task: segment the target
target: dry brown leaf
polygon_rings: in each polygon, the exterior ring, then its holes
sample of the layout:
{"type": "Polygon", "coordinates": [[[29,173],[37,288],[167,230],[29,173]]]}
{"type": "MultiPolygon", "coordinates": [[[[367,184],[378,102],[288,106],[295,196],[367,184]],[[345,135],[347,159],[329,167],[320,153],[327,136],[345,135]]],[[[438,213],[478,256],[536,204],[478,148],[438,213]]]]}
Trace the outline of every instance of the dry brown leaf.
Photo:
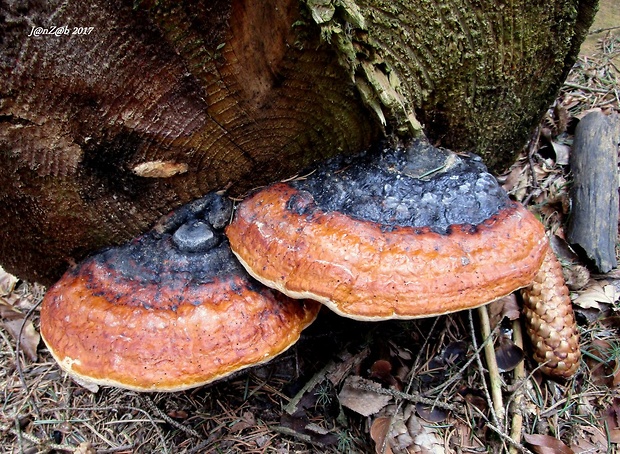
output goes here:
{"type": "Polygon", "coordinates": [[[548,435],[532,434],[524,434],[525,441],[529,444],[532,451],[537,454],[574,454],[573,450],[560,440],[554,437],[548,435]]]}
{"type": "Polygon", "coordinates": [[[342,362],[335,364],[326,375],[326,376],[334,386],[339,386],[342,380],[348,375],[350,371],[356,369],[359,364],[369,355],[369,349],[366,348],[354,355],[348,353],[341,357],[342,362]]]}
{"type": "Polygon", "coordinates": [[[413,357],[412,353],[409,350],[402,346],[397,345],[394,341],[389,341],[388,343],[393,354],[406,361],[410,361],[413,357]]]}
{"type": "Polygon", "coordinates": [[[4,298],[0,297],[0,318],[1,324],[12,337],[16,340],[19,338],[20,347],[26,357],[32,361],[37,361],[37,350],[40,340],[40,336],[31,321],[26,319],[24,314],[17,310],[10,304],[4,298]],[[19,337],[21,330],[21,339],[19,337]]]}
{"type": "Polygon", "coordinates": [[[604,386],[610,388],[616,385],[614,382],[618,374],[618,369],[614,356],[610,354],[612,346],[608,340],[600,339],[592,339],[588,347],[588,354],[584,359],[590,372],[589,377],[592,383],[598,386],[604,386]]]}
{"type": "Polygon", "coordinates": [[[13,292],[18,281],[16,277],[9,273],[7,273],[0,265],[0,297],[7,296],[13,292]]]}
{"type": "Polygon", "coordinates": [[[488,304],[489,313],[492,328],[498,325],[504,317],[508,318],[510,320],[515,320],[519,319],[521,311],[514,292],[488,304]]]}
{"type": "Polygon", "coordinates": [[[508,173],[499,177],[498,179],[504,190],[513,196],[517,201],[523,201],[529,191],[530,187],[529,174],[527,170],[527,160],[522,158],[515,163],[510,169],[508,173]]]}
{"type": "Polygon", "coordinates": [[[365,387],[380,388],[380,385],[370,380],[365,379],[359,376],[350,376],[345,379],[343,387],[338,397],[341,405],[354,411],[364,416],[370,416],[377,413],[389,403],[391,396],[377,393],[370,390],[360,389],[360,385],[365,387]]]}
{"type": "Polygon", "coordinates": [[[391,421],[391,417],[380,417],[375,419],[372,423],[370,430],[370,435],[372,439],[375,443],[375,452],[378,454],[393,454],[388,442],[386,444],[386,437],[390,428],[391,421]]]}
{"type": "Polygon", "coordinates": [[[606,304],[611,305],[618,300],[619,296],[614,287],[606,281],[591,281],[589,285],[583,291],[579,292],[577,297],[572,301],[577,305],[585,309],[592,309],[605,310],[600,304],[606,304]]]}
{"type": "Polygon", "coordinates": [[[90,442],[82,442],[77,448],[74,452],[76,454],[96,454],[96,451],[92,446],[90,442]]]}
{"type": "Polygon", "coordinates": [[[23,319],[24,317],[23,313],[14,308],[12,304],[4,298],[0,296],[0,320],[14,320],[23,319]]]}
{"type": "Polygon", "coordinates": [[[255,418],[252,412],[247,411],[242,414],[241,419],[231,426],[230,429],[233,432],[238,432],[250,428],[254,427],[256,424],[255,418]]]}
{"type": "Polygon", "coordinates": [[[613,443],[620,443],[620,399],[616,398],[613,402],[605,411],[605,421],[608,428],[609,441],[613,443]]]}
{"type": "Polygon", "coordinates": [[[454,429],[450,433],[450,437],[449,442],[450,448],[446,448],[456,452],[471,453],[476,453],[491,452],[491,451],[488,445],[487,447],[481,439],[484,435],[484,431],[472,426],[467,422],[460,419],[453,419],[452,424],[454,429]]]}
{"type": "Polygon", "coordinates": [[[569,164],[570,147],[565,144],[554,141],[550,141],[556,156],[556,164],[565,166],[569,164]]]}
{"type": "Polygon", "coordinates": [[[405,417],[408,416],[406,423],[409,434],[413,439],[414,452],[424,454],[445,454],[446,450],[445,450],[443,441],[435,429],[427,424],[412,411],[412,406],[405,407],[405,417]]]}
{"type": "Polygon", "coordinates": [[[440,408],[434,407],[420,403],[416,403],[415,406],[417,412],[420,417],[429,422],[437,423],[442,422],[448,418],[449,414],[446,410],[440,408]]]}
{"type": "MultiPolygon", "coordinates": [[[[602,429],[590,426],[579,426],[576,436],[573,437],[571,448],[576,454],[595,453],[599,453],[609,452],[608,450],[609,446],[607,442],[607,437],[602,429]]],[[[610,437],[610,441],[613,442],[613,441],[610,437]]]]}

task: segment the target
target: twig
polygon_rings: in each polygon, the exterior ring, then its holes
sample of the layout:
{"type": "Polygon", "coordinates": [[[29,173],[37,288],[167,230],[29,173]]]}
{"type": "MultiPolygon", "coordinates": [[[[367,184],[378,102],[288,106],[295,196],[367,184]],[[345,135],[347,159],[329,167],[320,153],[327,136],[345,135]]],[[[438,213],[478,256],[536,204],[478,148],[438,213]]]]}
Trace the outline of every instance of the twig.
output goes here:
{"type": "Polygon", "coordinates": [[[35,436],[21,430],[18,418],[15,418],[15,429],[10,430],[16,435],[20,449],[24,452],[23,445],[23,440],[25,439],[36,445],[38,449],[43,446],[51,450],[65,451],[74,452],[77,448],[69,445],[59,444],[52,443],[45,440],[42,440],[35,436]]]}
{"type": "MultiPolygon", "coordinates": [[[[488,342],[484,349],[485,356],[489,377],[493,407],[497,416],[497,420],[501,423],[499,427],[504,427],[505,409],[503,402],[502,391],[502,384],[493,342],[488,342]]],[[[478,312],[480,319],[480,323],[483,339],[492,338],[487,306],[478,307],[478,312]]]]}
{"type": "MultiPolygon", "coordinates": [[[[510,438],[520,443],[522,435],[523,419],[523,414],[521,410],[521,404],[523,400],[523,394],[521,390],[517,390],[515,395],[513,407],[514,411],[512,415],[510,438]]],[[[523,349],[523,337],[520,320],[518,319],[513,321],[513,338],[515,345],[522,349],[523,349]]],[[[513,372],[514,380],[517,383],[522,383],[525,379],[526,375],[525,370],[525,363],[523,360],[518,363],[513,372]]],[[[510,454],[517,454],[517,446],[511,445],[510,450],[510,454]]]]}
{"type": "Polygon", "coordinates": [[[23,332],[26,323],[34,313],[37,308],[39,307],[42,302],[42,299],[29,309],[24,318],[19,330],[16,342],[16,352],[15,363],[19,378],[23,388],[29,399],[35,411],[37,418],[40,418],[41,413],[37,404],[32,395],[29,391],[27,382],[23,373],[23,370],[20,359],[21,345],[21,339],[23,332]]]}
{"type": "MultiPolygon", "coordinates": [[[[429,395],[433,395],[438,392],[440,393],[450,386],[455,382],[459,380],[463,377],[464,373],[479,356],[481,351],[484,349],[491,340],[493,336],[485,339],[484,339],[482,344],[478,348],[474,340],[475,353],[461,366],[459,370],[455,373],[445,382],[440,385],[425,392],[425,394],[429,395]]],[[[493,335],[498,331],[499,327],[498,325],[493,331],[493,335]]],[[[472,338],[476,333],[471,332],[472,338]]]]}
{"type": "Polygon", "coordinates": [[[390,388],[379,388],[363,383],[351,383],[352,387],[366,391],[373,392],[378,394],[387,395],[409,401],[443,409],[461,414],[466,414],[463,409],[453,405],[438,401],[435,399],[431,399],[420,396],[407,393],[390,388]]]}
{"type": "Polygon", "coordinates": [[[296,431],[292,429],[282,426],[269,426],[270,429],[276,432],[296,438],[304,442],[325,449],[326,445],[317,441],[313,440],[310,436],[296,431]]]}
{"type": "Polygon", "coordinates": [[[289,402],[284,408],[284,409],[288,414],[293,415],[297,411],[297,407],[300,401],[306,393],[319,383],[324,380],[327,373],[334,365],[334,361],[330,361],[309,380],[304,386],[289,402]]]}
{"type": "MultiPolygon", "coordinates": [[[[475,358],[478,364],[482,379],[481,378],[482,388],[488,403],[493,422],[499,427],[501,423],[500,422],[494,408],[493,401],[489,392],[486,382],[484,378],[485,374],[485,370],[480,357],[478,348],[476,338],[473,319],[473,311],[469,309],[468,314],[470,328],[472,336],[472,342],[474,346],[475,352],[475,358]]],[[[485,338],[485,342],[488,338],[485,338]]]]}
{"type": "MultiPolygon", "coordinates": [[[[527,157],[530,170],[532,183],[531,187],[534,189],[537,189],[539,185],[535,171],[535,167],[533,157],[539,147],[540,138],[541,132],[541,128],[539,124],[536,128],[528,145],[528,150],[527,157]]],[[[524,206],[527,206],[535,191],[529,191],[529,193],[524,201],[522,202],[524,206]]]]}
{"type": "Polygon", "coordinates": [[[169,452],[163,432],[157,423],[149,413],[143,409],[138,407],[123,405],[117,406],[102,406],[80,407],[59,407],[44,409],[42,413],[49,413],[59,411],[82,411],[105,412],[133,411],[143,414],[151,423],[161,440],[163,452],[166,454],[169,452]]]}
{"type": "Polygon", "coordinates": [[[565,82],[564,85],[565,86],[572,88],[578,89],[589,92],[603,93],[606,94],[612,93],[612,89],[607,89],[591,87],[586,86],[570,82],[565,82]]]}
{"type": "Polygon", "coordinates": [[[122,445],[112,448],[97,450],[97,454],[112,454],[117,452],[121,452],[128,451],[133,452],[136,448],[135,444],[131,444],[127,445],[122,445]]]}
{"type": "Polygon", "coordinates": [[[601,28],[592,30],[588,32],[588,35],[591,35],[613,30],[620,29],[620,26],[613,26],[611,27],[601,28]]]}
{"type": "Polygon", "coordinates": [[[524,454],[533,454],[532,452],[520,443],[513,439],[509,436],[504,433],[503,431],[491,424],[487,423],[487,426],[501,438],[508,443],[511,447],[516,449],[520,452],[524,454]]]}
{"type": "Polygon", "coordinates": [[[144,396],[144,399],[148,407],[151,411],[155,413],[162,419],[171,425],[182,431],[187,434],[195,437],[201,440],[202,436],[193,429],[182,424],[176,421],[170,417],[166,414],[160,409],[154,403],[148,396],[144,396]]]}

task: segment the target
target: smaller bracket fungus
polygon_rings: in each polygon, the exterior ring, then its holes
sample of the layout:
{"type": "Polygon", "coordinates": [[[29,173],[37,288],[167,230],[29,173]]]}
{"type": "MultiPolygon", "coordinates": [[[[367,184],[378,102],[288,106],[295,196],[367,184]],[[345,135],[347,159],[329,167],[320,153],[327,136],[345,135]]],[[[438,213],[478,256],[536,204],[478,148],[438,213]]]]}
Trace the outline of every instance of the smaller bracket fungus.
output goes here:
{"type": "Polygon", "coordinates": [[[407,319],[433,316],[481,306],[533,283],[548,250],[544,227],[525,207],[512,201],[476,155],[458,155],[417,140],[408,147],[383,150],[353,158],[340,157],[330,160],[307,177],[272,185],[253,194],[240,203],[226,232],[233,251],[250,274],[263,283],[292,297],[316,299],[340,315],[359,320],[407,319]]]}
{"type": "Polygon", "coordinates": [[[41,334],[51,353],[65,371],[83,381],[141,391],[177,391],[206,384],[247,367],[263,363],[284,351],[296,342],[302,330],[316,318],[321,305],[315,302],[292,300],[255,282],[236,261],[221,230],[230,217],[232,206],[229,200],[212,193],[170,214],[150,231],[125,245],[100,252],[66,273],[61,280],[48,290],[41,307],[41,334]]]}

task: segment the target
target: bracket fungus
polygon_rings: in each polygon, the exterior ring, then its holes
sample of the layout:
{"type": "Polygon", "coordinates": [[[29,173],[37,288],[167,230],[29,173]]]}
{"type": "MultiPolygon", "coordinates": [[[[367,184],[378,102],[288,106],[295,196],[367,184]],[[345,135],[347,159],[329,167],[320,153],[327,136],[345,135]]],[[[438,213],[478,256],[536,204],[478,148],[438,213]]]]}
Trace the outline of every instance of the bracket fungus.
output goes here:
{"type": "Polygon", "coordinates": [[[170,214],[150,231],[125,245],[100,252],[66,273],[46,294],[41,309],[41,334],[51,353],[63,369],[76,378],[91,383],[114,386],[140,391],[175,391],[203,385],[247,367],[263,363],[284,351],[297,341],[301,331],[316,318],[321,305],[313,301],[294,301],[253,281],[232,255],[222,229],[229,219],[232,207],[230,201],[212,193],[170,214]]]}
{"type": "MultiPolygon", "coordinates": [[[[293,298],[307,298],[319,301],[341,315],[360,320],[408,319],[433,316],[481,306],[537,281],[544,281],[548,272],[558,273],[558,268],[541,265],[556,260],[549,248],[543,225],[522,205],[511,200],[476,155],[461,155],[433,147],[422,140],[408,145],[352,158],[340,157],[328,161],[307,177],[274,184],[254,193],[239,204],[232,222],[226,229],[232,250],[249,273],[263,283],[293,298]]],[[[569,328],[557,327],[549,317],[542,321],[539,314],[553,314],[541,308],[526,312],[531,329],[543,325],[544,339],[535,346],[542,351],[536,357],[545,359],[544,372],[563,378],[575,372],[579,361],[578,336],[569,298],[554,299],[564,305],[561,311],[569,328]]],[[[538,296],[524,300],[535,305],[541,303],[540,286],[533,285],[538,296]]]]}

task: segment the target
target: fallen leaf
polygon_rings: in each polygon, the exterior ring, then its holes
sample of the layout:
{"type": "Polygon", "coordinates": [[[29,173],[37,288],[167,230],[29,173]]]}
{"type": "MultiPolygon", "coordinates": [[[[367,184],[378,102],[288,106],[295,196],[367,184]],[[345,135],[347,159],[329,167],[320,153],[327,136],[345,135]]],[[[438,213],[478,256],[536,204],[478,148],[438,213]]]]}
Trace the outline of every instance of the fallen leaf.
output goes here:
{"type": "Polygon", "coordinates": [[[13,305],[4,298],[0,296],[0,319],[5,320],[16,320],[23,319],[24,317],[23,313],[16,309],[15,309],[13,305]]]}
{"type": "Polygon", "coordinates": [[[338,397],[341,405],[354,411],[364,416],[370,416],[375,414],[387,405],[391,399],[391,396],[377,393],[370,390],[360,389],[360,387],[380,388],[380,385],[370,380],[365,379],[359,376],[350,376],[345,379],[341,392],[338,397]]]}
{"type": "Polygon", "coordinates": [[[37,349],[40,342],[40,336],[34,327],[32,322],[22,317],[11,320],[5,320],[1,323],[14,339],[19,339],[20,348],[28,359],[34,362],[38,358],[37,353],[37,349]]]}
{"type": "Polygon", "coordinates": [[[6,296],[12,293],[18,281],[16,277],[9,273],[7,273],[0,265],[0,296],[6,296]]]}
{"type": "Polygon", "coordinates": [[[483,396],[481,391],[474,389],[470,388],[466,388],[458,392],[463,396],[463,397],[468,405],[475,407],[482,415],[488,411],[488,405],[487,401],[483,396]]]}
{"type": "Polygon", "coordinates": [[[442,357],[446,364],[458,366],[463,364],[466,360],[469,346],[466,342],[462,341],[454,341],[447,344],[442,353],[442,357]]]}
{"type": "Polygon", "coordinates": [[[569,162],[570,148],[568,145],[554,141],[552,141],[551,144],[555,153],[556,157],[556,164],[566,166],[569,162]]]}
{"type": "Polygon", "coordinates": [[[592,281],[583,291],[579,292],[577,297],[572,301],[577,305],[585,309],[595,308],[593,309],[604,310],[600,303],[612,305],[617,300],[619,296],[617,293],[613,285],[609,284],[605,281],[592,281]]]}
{"type": "Polygon", "coordinates": [[[494,301],[487,305],[491,326],[493,328],[499,324],[505,316],[510,320],[516,320],[520,318],[521,311],[514,291],[513,293],[494,301]]]}
{"type": "Polygon", "coordinates": [[[605,421],[608,428],[609,441],[613,443],[620,443],[620,399],[616,398],[612,403],[605,411],[605,421]]]}
{"type": "Polygon", "coordinates": [[[96,454],[96,451],[92,446],[90,442],[82,442],[77,448],[74,452],[76,454],[96,454]]]}
{"type": "Polygon", "coordinates": [[[280,420],[281,424],[281,429],[285,429],[283,433],[288,433],[295,436],[298,436],[311,442],[324,446],[330,446],[338,443],[338,438],[336,434],[331,432],[327,433],[320,433],[325,431],[319,429],[315,423],[311,423],[308,418],[304,415],[298,417],[283,413],[280,420]]]}
{"type": "Polygon", "coordinates": [[[505,191],[514,196],[518,200],[523,200],[530,185],[526,169],[522,161],[517,161],[511,168],[508,174],[504,175],[501,179],[499,179],[505,191]]]}
{"type": "Polygon", "coordinates": [[[500,339],[499,346],[495,349],[495,353],[498,366],[502,372],[513,370],[524,358],[524,351],[514,343],[511,339],[501,336],[500,339]]]}
{"type": "MultiPolygon", "coordinates": [[[[609,447],[605,433],[601,428],[590,426],[580,426],[575,428],[576,435],[572,439],[571,449],[577,454],[598,453],[609,452],[609,447]]],[[[610,436],[610,442],[614,442],[610,436]]]]}
{"type": "Polygon", "coordinates": [[[451,421],[453,428],[450,432],[450,437],[448,441],[448,445],[445,450],[452,453],[484,453],[491,452],[491,448],[480,439],[484,437],[486,430],[476,427],[472,427],[471,423],[460,419],[455,419],[451,421]]]}
{"type": "Polygon", "coordinates": [[[392,352],[396,354],[399,358],[404,360],[407,361],[412,360],[413,356],[410,350],[407,349],[402,346],[397,345],[394,341],[388,341],[389,345],[392,352]]]}
{"type": "Polygon", "coordinates": [[[443,409],[420,403],[416,403],[415,406],[417,412],[423,419],[427,421],[436,423],[444,421],[448,416],[448,412],[443,409]]]}
{"type": "Polygon", "coordinates": [[[231,426],[230,430],[234,432],[238,432],[255,426],[256,424],[255,418],[252,412],[247,411],[242,414],[241,419],[231,426]]]}
{"type": "Polygon", "coordinates": [[[560,440],[554,437],[548,435],[532,434],[524,434],[525,441],[529,444],[532,451],[537,454],[574,454],[573,450],[560,440]]]}
{"type": "Polygon", "coordinates": [[[614,386],[614,380],[619,369],[614,358],[610,353],[612,346],[609,341],[601,339],[593,339],[590,343],[587,348],[588,353],[584,359],[590,371],[589,377],[593,384],[610,388],[614,386]]]}
{"type": "Polygon", "coordinates": [[[424,454],[445,454],[444,444],[442,438],[434,428],[415,415],[410,405],[404,409],[404,415],[406,419],[406,424],[409,434],[414,439],[412,444],[416,453],[418,452],[424,454]]]}
{"type": "Polygon", "coordinates": [[[348,355],[342,359],[342,362],[335,365],[334,368],[329,371],[326,376],[334,386],[339,386],[341,382],[344,378],[351,370],[356,368],[369,354],[369,349],[367,347],[355,355],[348,355]]]}
{"type": "Polygon", "coordinates": [[[171,410],[167,412],[168,416],[175,419],[187,419],[189,416],[187,412],[183,410],[171,410]]]}
{"type": "Polygon", "coordinates": [[[391,417],[380,417],[375,419],[372,423],[370,430],[370,435],[372,439],[375,443],[375,452],[378,454],[393,454],[388,442],[386,444],[386,437],[388,433],[390,427],[391,421],[391,417]]]}

